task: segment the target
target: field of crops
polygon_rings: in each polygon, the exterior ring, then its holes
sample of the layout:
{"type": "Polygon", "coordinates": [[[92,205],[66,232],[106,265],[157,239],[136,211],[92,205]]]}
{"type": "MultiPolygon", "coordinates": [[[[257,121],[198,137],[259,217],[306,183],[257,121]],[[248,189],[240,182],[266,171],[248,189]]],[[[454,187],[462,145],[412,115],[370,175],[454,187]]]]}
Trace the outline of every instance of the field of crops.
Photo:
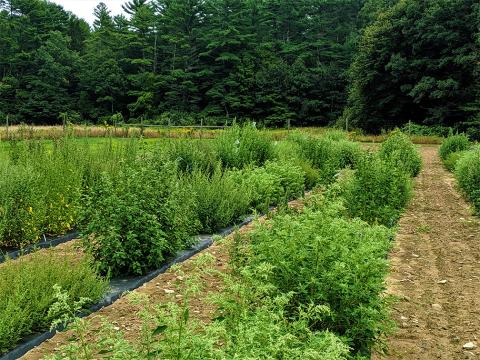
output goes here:
{"type": "MultiPolygon", "coordinates": [[[[412,194],[412,180],[420,171],[422,160],[409,138],[400,132],[393,132],[377,151],[368,151],[339,131],[329,131],[318,137],[295,131],[279,142],[270,134],[247,125],[228,129],[213,139],[165,139],[161,140],[125,139],[92,140],[67,137],[54,140],[18,140],[2,143],[0,173],[0,246],[4,251],[29,246],[45,239],[78,230],[83,237],[73,247],[40,251],[0,264],[0,351],[6,353],[28,336],[71,321],[78,340],[65,347],[60,358],[90,358],[107,353],[118,358],[189,358],[193,359],[250,358],[329,359],[366,358],[392,328],[388,313],[388,299],[382,295],[388,267],[386,258],[395,236],[395,226],[412,194]],[[223,243],[230,257],[215,300],[213,318],[200,323],[190,312],[188,296],[179,304],[172,302],[160,308],[146,307],[141,317],[144,321],[138,340],[127,341],[106,322],[96,342],[85,341],[84,335],[89,323],[74,317],[82,309],[99,301],[109,289],[109,280],[118,276],[146,274],[159,268],[181,250],[191,248],[195,234],[217,232],[253,213],[269,215],[250,230],[223,243]],[[301,208],[292,209],[285,205],[291,200],[304,198],[301,208]],[[274,214],[269,212],[272,206],[278,207],[274,214]]],[[[209,273],[209,258],[204,255],[199,277],[191,276],[183,294],[194,294],[202,285],[203,274],[209,273]]]]}

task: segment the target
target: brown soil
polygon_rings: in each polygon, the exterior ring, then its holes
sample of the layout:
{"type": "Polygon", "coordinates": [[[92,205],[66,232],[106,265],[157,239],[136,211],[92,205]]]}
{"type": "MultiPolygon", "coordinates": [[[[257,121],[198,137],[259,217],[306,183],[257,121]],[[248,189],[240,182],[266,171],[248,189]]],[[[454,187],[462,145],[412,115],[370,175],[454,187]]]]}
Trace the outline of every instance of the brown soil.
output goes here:
{"type": "Polygon", "coordinates": [[[480,358],[480,349],[464,350],[463,345],[471,341],[479,346],[480,328],[480,220],[472,215],[471,208],[457,190],[453,176],[444,169],[437,154],[439,148],[423,146],[422,151],[424,169],[416,181],[415,197],[401,221],[395,247],[391,255],[391,274],[388,280],[388,292],[401,298],[394,307],[393,316],[398,325],[397,331],[388,341],[389,351],[386,356],[374,355],[373,360],[388,359],[443,359],[447,360],[480,358]]]}
{"type": "MultiPolygon", "coordinates": [[[[147,297],[149,304],[156,305],[174,301],[178,303],[182,303],[182,286],[191,276],[198,275],[205,286],[189,300],[189,305],[191,317],[207,323],[213,318],[216,309],[209,299],[211,294],[221,292],[223,285],[222,277],[219,273],[225,273],[228,269],[227,265],[229,260],[229,248],[228,243],[233,239],[234,233],[223,241],[215,243],[209,248],[182,263],[175,269],[171,269],[145,284],[133,292],[147,297]],[[205,272],[203,267],[199,267],[195,260],[206,254],[211,254],[214,259],[213,265],[208,265],[211,271],[205,272]],[[180,276],[180,272],[186,274],[180,276]]],[[[126,340],[134,341],[138,338],[143,322],[138,314],[145,306],[130,300],[128,296],[124,296],[111,305],[87,317],[89,321],[89,329],[87,337],[94,342],[103,321],[106,320],[122,331],[126,340]]],[[[60,354],[61,347],[68,344],[73,335],[71,331],[64,331],[56,334],[53,338],[46,341],[25,355],[20,359],[40,359],[49,354],[60,354]]],[[[248,232],[255,226],[256,222],[252,222],[239,230],[240,234],[248,232]]],[[[303,200],[296,200],[289,203],[290,208],[302,208],[303,200]]],[[[256,220],[264,221],[265,217],[256,220]]]]}

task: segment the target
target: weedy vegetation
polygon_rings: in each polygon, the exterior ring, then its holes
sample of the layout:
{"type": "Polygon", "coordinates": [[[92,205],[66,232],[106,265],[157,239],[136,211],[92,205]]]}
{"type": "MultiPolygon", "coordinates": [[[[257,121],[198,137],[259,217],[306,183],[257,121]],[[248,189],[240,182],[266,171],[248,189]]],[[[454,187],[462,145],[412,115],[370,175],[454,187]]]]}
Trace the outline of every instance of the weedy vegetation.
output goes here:
{"type": "Polygon", "coordinates": [[[177,291],[184,299],[179,302],[169,302],[153,310],[147,299],[140,300],[144,305],[139,315],[144,323],[138,341],[130,342],[108,322],[104,322],[99,340],[94,344],[83,341],[89,330],[88,322],[75,318],[72,327],[78,339],[62,349],[62,357],[92,359],[98,354],[109,354],[114,357],[128,354],[128,358],[202,358],[209,359],[269,357],[295,359],[368,359],[373,348],[384,350],[383,340],[392,329],[393,323],[389,317],[389,298],[384,296],[384,279],[388,270],[387,256],[395,234],[394,226],[410,197],[412,176],[418,172],[417,156],[401,134],[397,134],[379,153],[366,153],[334,133],[330,138],[314,139],[295,134],[281,146],[274,145],[274,156],[260,167],[246,161],[243,168],[224,167],[222,162],[216,163],[211,173],[203,173],[199,170],[181,171],[179,179],[190,186],[188,192],[196,194],[193,202],[204,205],[207,210],[197,217],[199,223],[213,228],[231,220],[247,208],[260,210],[302,195],[305,187],[305,174],[299,164],[306,163],[324,176],[317,177],[324,195],[313,195],[300,210],[283,207],[244,235],[237,234],[225,244],[230,250],[229,271],[221,274],[224,286],[210,301],[215,305],[216,314],[211,322],[204,323],[192,315],[189,298],[198,295],[202,285],[202,274],[209,271],[207,263],[197,264],[199,268],[186,276],[190,281],[177,291]],[[220,199],[215,198],[210,182],[219,190],[220,199]],[[287,152],[288,147],[301,150],[294,154],[287,152]],[[333,179],[326,179],[326,173],[332,174],[333,179]]]}

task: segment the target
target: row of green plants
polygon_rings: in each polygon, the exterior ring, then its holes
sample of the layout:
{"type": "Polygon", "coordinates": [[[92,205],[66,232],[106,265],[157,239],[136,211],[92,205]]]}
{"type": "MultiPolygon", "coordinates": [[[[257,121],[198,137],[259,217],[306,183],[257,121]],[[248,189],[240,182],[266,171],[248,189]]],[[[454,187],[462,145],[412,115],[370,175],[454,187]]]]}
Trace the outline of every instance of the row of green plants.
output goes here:
{"type": "Polygon", "coordinates": [[[388,306],[390,299],[384,295],[384,280],[388,270],[387,256],[394,237],[396,220],[407,203],[411,193],[412,176],[418,173],[421,161],[415,148],[404,134],[395,131],[378,153],[363,153],[357,161],[355,168],[337,174],[320,195],[315,195],[306,200],[303,210],[283,208],[264,222],[257,224],[253,231],[243,235],[237,234],[226,245],[230,250],[229,271],[219,274],[207,266],[216,259],[206,254],[196,260],[197,271],[188,274],[178,273],[186,284],[180,284],[177,292],[183,300],[160,305],[154,310],[146,298],[133,294],[129,296],[131,302],[140,306],[139,316],[144,322],[137,342],[130,343],[106,321],[95,343],[83,341],[89,330],[88,322],[75,318],[72,327],[77,340],[61,349],[62,355],[52,355],[49,359],[68,358],[94,359],[97,354],[108,354],[113,357],[137,359],[324,359],[328,360],[353,359],[368,359],[373,348],[384,349],[382,340],[393,328],[388,306]],[[190,313],[190,302],[203,286],[202,273],[209,271],[223,277],[223,291],[209,299],[217,310],[212,322],[204,323],[194,319],[190,313]],[[387,214],[379,216],[379,207],[387,214]]]}
{"type": "MultiPolygon", "coordinates": [[[[0,164],[0,248],[21,248],[36,242],[44,236],[61,235],[71,230],[79,224],[83,207],[82,199],[105,173],[113,177],[131,164],[141,162],[147,156],[151,155],[153,146],[146,146],[144,141],[137,139],[122,141],[110,139],[102,143],[87,139],[78,139],[67,137],[52,141],[12,141],[3,146],[0,164]]],[[[194,141],[187,141],[179,146],[173,141],[167,144],[159,142],[158,149],[152,151],[159,156],[158,162],[166,160],[162,153],[168,152],[173,162],[178,162],[179,168],[186,170],[190,167],[200,165],[202,161],[209,169],[198,169],[212,171],[220,162],[222,168],[241,168],[247,165],[262,166],[266,160],[275,158],[274,149],[270,137],[248,125],[242,128],[235,126],[210,144],[199,145],[194,141]],[[197,153],[191,150],[192,146],[197,153]]]]}
{"type": "MultiPolygon", "coordinates": [[[[2,290],[0,318],[0,348],[2,352],[11,349],[23,337],[45,329],[50,321],[67,316],[68,312],[48,311],[57,296],[61,295],[65,306],[79,309],[101,298],[107,288],[106,281],[110,276],[144,273],[163,264],[167,258],[192,244],[192,235],[202,232],[211,232],[231,224],[251,211],[267,212],[270,206],[285,204],[288,200],[302,196],[305,189],[322,183],[322,173],[336,161],[322,163],[302,154],[295,140],[278,143],[251,127],[230,129],[217,141],[172,142],[153,144],[137,141],[101,143],[69,138],[47,143],[33,141],[9,143],[7,160],[3,164],[6,177],[1,177],[2,186],[13,190],[0,193],[2,214],[2,245],[17,245],[12,239],[25,239],[25,234],[34,233],[29,240],[35,241],[44,231],[43,224],[58,224],[56,218],[68,216],[69,225],[61,228],[62,233],[77,225],[84,235],[82,243],[85,253],[79,260],[75,250],[69,256],[38,253],[0,264],[0,275],[2,290]],[[23,176],[9,177],[13,168],[25,175],[30,174],[32,181],[27,183],[23,176]],[[68,200],[60,204],[48,195],[57,194],[68,200]],[[15,234],[4,229],[18,229],[15,234]],[[53,206],[44,206],[48,200],[53,206]],[[28,213],[27,222],[22,216],[28,213]]],[[[320,146],[323,140],[309,140],[311,147],[320,146]]],[[[331,142],[332,151],[336,151],[336,142],[331,142]]]]}
{"type": "MultiPolygon", "coordinates": [[[[103,173],[87,194],[81,212],[81,228],[84,235],[84,247],[98,261],[101,271],[112,275],[127,274],[142,274],[157,267],[179,250],[189,247],[192,243],[192,236],[199,233],[212,233],[233,224],[251,212],[267,212],[270,206],[278,206],[303,195],[305,189],[320,184],[326,184],[339,170],[353,164],[342,160],[343,152],[337,150],[346,147],[347,140],[314,139],[305,135],[295,134],[292,139],[278,144],[251,126],[232,128],[211,142],[178,142],[149,152],[138,162],[123,166],[116,174],[103,173]],[[326,158],[319,161],[315,154],[305,154],[298,144],[299,139],[308,142],[311,149],[323,149],[326,158]],[[329,146],[324,146],[326,140],[329,146]]],[[[361,157],[362,151],[356,146],[352,157],[361,157]]]]}
{"type": "Polygon", "coordinates": [[[472,142],[466,135],[459,134],[447,138],[442,144],[439,151],[440,156],[446,168],[450,171],[454,172],[456,178],[459,186],[466,196],[469,201],[473,204],[475,212],[480,215],[480,147],[472,142]]]}

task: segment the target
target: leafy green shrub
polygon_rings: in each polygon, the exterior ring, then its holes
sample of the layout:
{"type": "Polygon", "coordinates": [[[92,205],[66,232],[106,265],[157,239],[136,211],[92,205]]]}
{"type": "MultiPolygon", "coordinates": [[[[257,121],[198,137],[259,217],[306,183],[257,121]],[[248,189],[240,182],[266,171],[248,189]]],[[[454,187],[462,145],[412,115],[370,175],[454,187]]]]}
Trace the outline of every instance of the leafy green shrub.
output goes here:
{"type": "Polygon", "coordinates": [[[212,173],[216,164],[218,161],[218,156],[209,142],[199,141],[173,140],[166,144],[162,144],[162,148],[166,148],[168,159],[172,161],[177,161],[180,171],[192,173],[194,170],[198,170],[209,173],[212,173]]]}
{"type": "Polygon", "coordinates": [[[354,167],[363,153],[359,144],[337,137],[333,136],[334,139],[339,138],[339,140],[334,140],[328,137],[314,138],[301,133],[294,133],[289,136],[290,140],[296,142],[300,147],[300,152],[303,158],[311,162],[314,168],[318,169],[320,174],[320,182],[324,184],[328,184],[333,182],[338,171],[346,167],[354,167]]]}
{"type": "Polygon", "coordinates": [[[212,175],[207,174],[201,171],[194,171],[192,175],[184,178],[183,185],[188,191],[195,202],[196,216],[200,222],[202,231],[210,233],[222,228],[224,228],[231,224],[242,216],[247,214],[251,200],[251,196],[248,188],[239,185],[236,181],[232,173],[228,171],[223,172],[220,166],[217,166],[212,175]]]}
{"type": "Polygon", "coordinates": [[[250,206],[255,209],[266,212],[270,206],[283,204],[292,199],[302,196],[304,191],[304,174],[302,168],[291,163],[267,162],[265,166],[261,168],[247,168],[240,171],[232,172],[235,179],[236,184],[240,184],[243,189],[250,194],[250,206]]]}
{"type": "Polygon", "coordinates": [[[312,189],[319,183],[321,179],[321,175],[319,170],[313,167],[311,163],[307,160],[300,160],[296,163],[301,169],[304,175],[305,183],[304,182],[305,188],[309,190],[312,189]]]}
{"type": "Polygon", "coordinates": [[[465,153],[458,161],[455,171],[455,175],[460,187],[464,191],[468,198],[474,205],[476,212],[480,214],[480,147],[476,147],[475,149],[465,153]]]}
{"type": "Polygon", "coordinates": [[[360,144],[358,143],[346,140],[339,140],[334,145],[334,156],[338,162],[337,166],[338,168],[337,170],[348,168],[355,168],[360,158],[363,156],[364,152],[361,148],[360,144]]]}
{"type": "Polygon", "coordinates": [[[41,251],[18,260],[8,261],[0,266],[0,321],[0,354],[13,348],[22,338],[35,332],[48,330],[53,319],[48,316],[48,311],[54,300],[54,285],[58,285],[67,292],[72,302],[84,298],[89,298],[91,303],[101,299],[108,286],[107,282],[101,278],[92,266],[90,259],[86,257],[79,259],[77,255],[64,254],[60,255],[55,252],[45,252],[41,251]]]}
{"type": "Polygon", "coordinates": [[[251,165],[262,166],[268,160],[273,158],[274,152],[272,141],[264,134],[259,131],[251,124],[247,124],[242,127],[234,126],[228,129],[215,139],[215,147],[223,166],[227,168],[235,168],[240,169],[247,165],[251,165]]]}
{"type": "Polygon", "coordinates": [[[276,177],[277,181],[279,185],[282,190],[282,197],[277,200],[277,204],[282,202],[282,199],[285,202],[299,197],[303,195],[304,189],[304,174],[301,168],[290,163],[267,162],[265,165],[265,169],[266,173],[271,174],[276,177]]]}
{"type": "Polygon", "coordinates": [[[358,164],[354,175],[346,182],[343,191],[343,195],[348,213],[353,217],[358,217],[372,224],[381,224],[389,226],[393,226],[398,220],[403,210],[411,197],[412,187],[412,183],[408,174],[394,164],[385,161],[375,154],[369,154],[362,159],[358,164]]]}
{"type": "Polygon", "coordinates": [[[393,231],[382,226],[371,226],[360,220],[349,220],[338,217],[338,205],[332,204],[312,210],[307,208],[301,215],[279,214],[247,235],[246,248],[239,252],[244,255],[241,273],[249,273],[256,277],[257,285],[249,287],[269,289],[272,298],[291,293],[285,310],[289,318],[298,318],[312,307],[316,307],[316,316],[308,321],[310,329],[314,331],[328,330],[346,338],[354,350],[366,355],[375,341],[389,329],[388,313],[382,293],[384,289],[384,278],[388,270],[387,256],[394,235],[393,231]]]}
{"type": "Polygon", "coordinates": [[[189,245],[191,240],[190,235],[194,234],[198,227],[191,198],[186,189],[182,188],[177,178],[177,170],[174,163],[165,163],[161,168],[155,169],[151,166],[126,167],[114,177],[105,173],[87,195],[82,213],[82,228],[85,248],[99,263],[101,272],[109,272],[113,275],[122,274],[141,274],[162,264],[166,257],[189,245]]]}
{"type": "Polygon", "coordinates": [[[451,152],[443,162],[444,165],[448,171],[453,172],[455,171],[456,166],[458,162],[468,151],[469,150],[464,151],[460,151],[452,153],[451,152]]]}
{"type": "Polygon", "coordinates": [[[470,141],[466,135],[460,134],[451,136],[444,140],[440,148],[439,153],[442,160],[446,160],[449,154],[460,151],[468,150],[471,146],[470,141]]]}
{"type": "Polygon", "coordinates": [[[380,157],[386,161],[394,164],[405,171],[412,176],[415,177],[420,173],[422,162],[420,155],[411,141],[405,134],[398,130],[394,130],[388,137],[386,141],[382,143],[379,153],[380,157]]]}
{"type": "Polygon", "coordinates": [[[249,201],[249,206],[254,209],[264,212],[268,211],[269,206],[279,203],[284,197],[284,191],[277,176],[271,173],[268,173],[264,167],[259,168],[248,168],[231,172],[231,176],[236,185],[244,189],[244,193],[248,193],[249,201]]]}
{"type": "Polygon", "coordinates": [[[279,162],[284,163],[288,163],[293,164],[300,167],[304,173],[305,183],[305,188],[310,189],[314,188],[321,180],[321,175],[319,170],[313,166],[312,161],[303,157],[301,151],[299,144],[292,141],[287,140],[279,142],[275,142],[274,145],[276,153],[276,157],[279,162]]]}

